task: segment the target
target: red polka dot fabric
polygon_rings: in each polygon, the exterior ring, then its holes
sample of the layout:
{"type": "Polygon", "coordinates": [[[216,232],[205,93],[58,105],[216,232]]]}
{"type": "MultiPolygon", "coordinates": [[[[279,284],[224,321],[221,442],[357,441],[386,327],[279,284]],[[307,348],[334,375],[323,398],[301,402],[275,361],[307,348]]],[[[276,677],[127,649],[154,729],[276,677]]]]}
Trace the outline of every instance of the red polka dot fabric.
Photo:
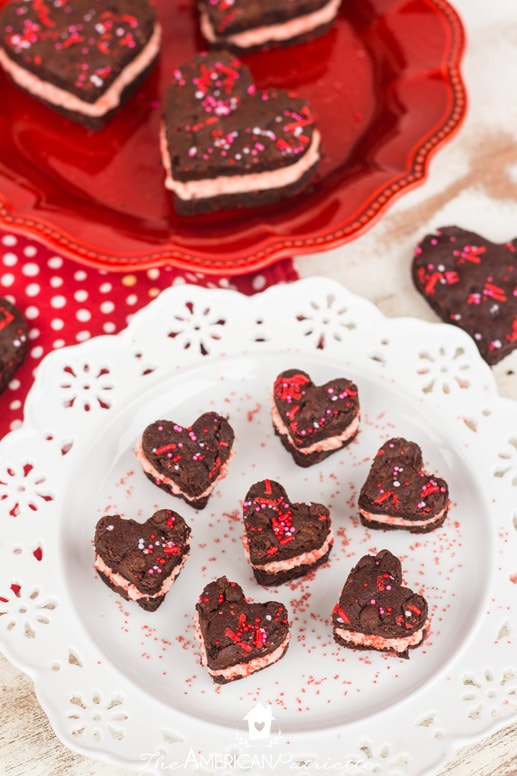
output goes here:
{"type": "Polygon", "coordinates": [[[116,333],[125,327],[134,313],[146,305],[164,289],[176,284],[190,283],[213,288],[232,288],[246,294],[253,294],[278,283],[296,280],[298,276],[290,259],[280,261],[262,271],[229,278],[207,275],[197,272],[185,272],[169,266],[139,271],[111,272],[83,266],[59,255],[32,238],[0,230],[0,295],[16,305],[26,318],[29,328],[29,351],[25,362],[17,371],[6,390],[0,396],[0,438],[21,424],[25,398],[33,382],[35,373],[42,358],[54,349],[79,343],[97,335],[116,333]]]}

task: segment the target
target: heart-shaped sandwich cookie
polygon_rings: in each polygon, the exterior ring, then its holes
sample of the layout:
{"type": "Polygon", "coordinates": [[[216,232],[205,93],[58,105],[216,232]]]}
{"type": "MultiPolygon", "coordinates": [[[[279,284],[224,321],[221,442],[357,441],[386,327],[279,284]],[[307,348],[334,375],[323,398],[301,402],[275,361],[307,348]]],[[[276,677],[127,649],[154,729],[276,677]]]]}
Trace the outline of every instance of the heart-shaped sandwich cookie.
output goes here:
{"type": "Polygon", "coordinates": [[[161,143],[162,157],[166,173],[165,186],[173,192],[176,210],[183,215],[224,208],[266,204],[297,193],[308,184],[318,166],[320,137],[311,108],[305,100],[280,89],[261,90],[254,85],[249,69],[235,57],[225,51],[204,53],[176,68],[166,93],[161,143]]]}
{"type": "Polygon", "coordinates": [[[0,298],[0,394],[5,390],[16,371],[25,359],[28,348],[28,328],[24,317],[17,307],[4,298],[0,298]]]}
{"type": "Polygon", "coordinates": [[[389,551],[385,549],[374,555],[364,555],[351,571],[343,587],[339,600],[332,613],[333,634],[336,642],[346,647],[395,652],[402,657],[409,657],[408,650],[421,644],[429,628],[428,607],[425,598],[402,585],[401,562],[389,551]]]}
{"type": "Polygon", "coordinates": [[[290,369],[278,375],[274,383],[272,395],[272,417],[274,427],[284,446],[290,453],[297,464],[304,467],[317,463],[349,443],[359,430],[360,408],[357,386],[351,380],[344,378],[335,378],[320,386],[313,383],[311,378],[305,371],[290,369]]]}
{"type": "Polygon", "coordinates": [[[439,317],[445,322],[455,324],[472,336],[482,356],[489,365],[497,363],[517,347],[517,240],[502,244],[496,244],[473,232],[449,225],[424,238],[416,248],[412,268],[413,281],[416,287],[439,317]]]}
{"type": "Polygon", "coordinates": [[[243,504],[243,514],[245,531],[244,546],[257,582],[264,585],[278,584],[302,576],[328,559],[333,543],[331,520],[328,508],[318,503],[295,503],[290,501],[283,486],[272,480],[267,479],[251,485],[243,504]]]}
{"type": "Polygon", "coordinates": [[[104,515],[97,523],[94,540],[95,552],[95,567],[101,579],[113,590],[127,600],[134,601],[147,611],[154,611],[159,607],[183,567],[190,549],[189,542],[190,528],[179,514],[168,509],[160,509],[143,523],[117,515],[104,515]]]}
{"type": "Polygon", "coordinates": [[[99,129],[130,95],[154,65],[160,51],[161,31],[153,4],[147,0],[61,0],[55,3],[48,0],[9,0],[0,14],[0,64],[16,84],[51,107],[92,129],[99,129]]]}
{"type": "Polygon", "coordinates": [[[145,428],[136,451],[144,472],[152,482],[173,495],[183,498],[188,504],[198,509],[204,508],[217,482],[226,476],[229,463],[233,453],[234,435],[233,429],[227,419],[215,412],[203,413],[191,426],[183,426],[170,420],[157,420],[145,428]]]}
{"type": "Polygon", "coordinates": [[[397,529],[407,529],[414,533],[428,532],[442,525],[448,513],[449,503],[449,493],[448,486],[444,479],[428,473],[424,468],[422,452],[419,446],[413,442],[400,437],[390,439],[379,448],[360,492],[358,501],[361,520],[363,524],[374,528],[397,529]]]}
{"type": "Polygon", "coordinates": [[[289,643],[290,635],[287,610],[283,604],[275,601],[256,603],[248,601],[239,585],[223,576],[206,585],[196,604],[196,630],[202,649],[202,665],[206,666],[209,674],[216,683],[222,684],[245,677],[276,662],[284,655],[289,643]]]}
{"type": "Polygon", "coordinates": [[[230,3],[226,0],[198,0],[201,30],[205,38],[212,44],[249,52],[272,47],[289,45],[311,39],[326,32],[333,25],[342,0],[292,0],[282,3],[277,0],[234,0],[230,3]]]}

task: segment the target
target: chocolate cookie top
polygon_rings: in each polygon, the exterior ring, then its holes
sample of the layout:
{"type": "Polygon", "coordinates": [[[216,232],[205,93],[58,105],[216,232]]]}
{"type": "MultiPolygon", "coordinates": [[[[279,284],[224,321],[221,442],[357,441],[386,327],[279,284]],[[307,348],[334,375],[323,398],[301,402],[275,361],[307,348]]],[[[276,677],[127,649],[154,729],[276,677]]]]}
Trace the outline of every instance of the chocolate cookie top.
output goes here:
{"type": "Polygon", "coordinates": [[[276,0],[235,0],[231,3],[226,0],[198,0],[198,7],[204,11],[210,20],[212,26],[218,35],[232,35],[253,28],[282,23],[313,12],[318,10],[327,4],[329,0],[292,0],[280,3],[276,0]]]}
{"type": "Polygon", "coordinates": [[[23,68],[37,74],[39,78],[71,93],[88,103],[94,103],[145,46],[151,37],[156,23],[155,10],[148,0],[56,0],[10,0],[0,13],[0,43],[11,60],[23,68]]]}
{"type": "Polygon", "coordinates": [[[221,51],[200,54],[192,60],[181,65],[175,70],[165,97],[164,119],[166,139],[170,150],[172,176],[177,181],[200,180],[221,176],[246,175],[287,166],[297,161],[309,149],[315,128],[315,119],[309,104],[303,99],[279,89],[261,90],[254,86],[250,70],[231,54],[221,51]]]}
{"type": "Polygon", "coordinates": [[[496,244],[473,232],[454,226],[446,226],[425,237],[416,248],[412,266],[412,275],[415,286],[431,307],[443,321],[457,325],[473,337],[483,358],[490,365],[497,363],[517,346],[517,239],[503,244],[496,244]]]}
{"type": "Polygon", "coordinates": [[[359,508],[369,512],[400,516],[407,520],[416,520],[437,514],[447,507],[449,499],[448,486],[444,479],[426,472],[423,467],[422,449],[414,442],[399,437],[388,440],[378,449],[365,482],[361,489],[358,500],[359,508]]]}
{"type": "Polygon", "coordinates": [[[320,386],[314,384],[309,374],[301,370],[289,369],[279,374],[274,382],[273,393],[273,400],[282,422],[286,425],[296,446],[301,449],[339,435],[344,432],[353,420],[358,416],[360,409],[357,385],[347,378],[336,378],[320,386]]]}
{"type": "Polygon", "coordinates": [[[374,555],[364,555],[351,571],[342,590],[339,600],[332,613],[333,626],[340,629],[388,638],[404,638],[423,627],[427,621],[428,605],[423,597],[402,585],[401,562],[389,550],[385,549],[374,555]]]}
{"type": "Polygon", "coordinates": [[[285,640],[289,633],[288,615],[285,606],[280,602],[251,603],[245,598],[242,588],[236,583],[223,576],[205,586],[196,605],[200,627],[207,656],[207,666],[212,669],[223,669],[274,652],[285,640]]]}
{"type": "Polygon", "coordinates": [[[220,474],[223,466],[230,458],[234,441],[234,432],[228,420],[216,412],[203,413],[191,426],[183,426],[170,420],[158,420],[149,425],[142,434],[142,448],[144,455],[151,463],[158,473],[174,481],[182,492],[193,498],[202,495],[220,474]]]}
{"type": "Polygon", "coordinates": [[[243,512],[246,537],[251,563],[258,564],[289,559],[322,546],[329,535],[331,528],[330,514],[327,507],[318,503],[296,503],[290,502],[285,489],[277,482],[270,480],[264,480],[251,485],[243,503],[243,512]]]}
{"type": "Polygon", "coordinates": [[[164,581],[181,562],[184,556],[189,550],[190,528],[181,515],[169,509],[160,509],[143,523],[117,515],[105,515],[98,521],[95,532],[94,543],[96,552],[108,567],[112,571],[121,575],[144,595],[153,595],[160,589],[164,581]]]}
{"type": "Polygon", "coordinates": [[[6,389],[15,372],[25,359],[28,347],[28,328],[24,317],[18,308],[6,299],[0,297],[0,394],[6,389]]]}

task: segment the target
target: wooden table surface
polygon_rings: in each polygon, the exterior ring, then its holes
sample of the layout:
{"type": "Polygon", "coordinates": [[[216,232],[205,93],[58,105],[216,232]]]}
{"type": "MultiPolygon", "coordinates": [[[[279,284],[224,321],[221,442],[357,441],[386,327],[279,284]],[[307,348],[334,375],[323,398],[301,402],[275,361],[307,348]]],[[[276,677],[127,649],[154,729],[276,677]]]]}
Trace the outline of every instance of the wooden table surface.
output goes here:
{"type": "MultiPolygon", "coordinates": [[[[517,3],[511,0],[455,0],[454,5],[463,19],[468,41],[464,70],[469,96],[469,111],[460,132],[433,158],[426,182],[396,202],[382,219],[365,234],[346,246],[324,254],[299,258],[295,264],[302,277],[324,275],[340,281],[352,291],[375,302],[387,316],[415,316],[432,321],[437,319],[412,286],[408,269],[414,247],[421,237],[436,227],[454,223],[466,228],[472,228],[492,240],[503,241],[517,237],[517,101],[514,94],[517,81],[517,3]]],[[[130,776],[131,771],[84,758],[69,750],[58,741],[34,694],[31,680],[0,656],[1,693],[0,698],[0,775],[25,776],[29,771],[34,776],[130,776]]],[[[517,726],[507,726],[483,740],[472,742],[456,752],[452,759],[437,770],[436,776],[513,776],[517,773],[517,726]]],[[[493,369],[501,395],[517,400],[517,355],[516,351],[493,369]]]]}

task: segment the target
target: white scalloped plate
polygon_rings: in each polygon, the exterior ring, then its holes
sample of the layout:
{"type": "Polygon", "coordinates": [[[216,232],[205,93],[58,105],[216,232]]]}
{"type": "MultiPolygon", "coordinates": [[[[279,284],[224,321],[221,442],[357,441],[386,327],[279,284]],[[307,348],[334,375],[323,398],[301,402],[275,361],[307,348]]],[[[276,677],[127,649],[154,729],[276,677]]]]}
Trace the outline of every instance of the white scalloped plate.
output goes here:
{"type": "Polygon", "coordinates": [[[373,306],[330,281],[317,278],[277,287],[250,298],[234,292],[184,286],[170,289],[133,318],[126,331],[52,353],[44,361],[28,399],[24,425],[0,442],[0,503],[3,525],[0,570],[0,643],[8,658],[33,677],[38,697],[58,736],[71,748],[89,756],[158,773],[165,770],[260,773],[291,770],[418,776],[434,771],[463,739],[480,736],[507,722],[515,711],[515,617],[510,608],[516,589],[517,404],[498,396],[492,376],[471,340],[458,328],[406,319],[387,319],[373,306]],[[386,547],[401,558],[406,583],[427,597],[433,622],[428,638],[408,659],[340,648],[333,642],[330,617],[346,575],[361,555],[386,547]],[[293,639],[284,659],[267,670],[223,687],[214,685],[200,664],[192,620],[195,603],[205,583],[223,573],[236,580],[252,600],[280,599],[289,607],[293,639]],[[118,513],[144,520],[157,508],[169,505],[181,512],[193,528],[192,551],[188,563],[161,607],[150,614],[116,596],[95,576],[92,541],[95,523],[102,514],[118,513]],[[292,500],[322,502],[330,505],[336,540],[329,562],[306,578],[268,590],[256,584],[241,550],[241,502],[250,484],[267,476],[283,483],[292,500]],[[132,449],[144,426],[161,416],[187,424],[208,408],[227,414],[236,432],[236,453],[228,477],[220,482],[206,509],[198,512],[157,489],[140,472],[132,449]],[[275,375],[288,366],[306,369],[317,383],[343,374],[359,385],[362,414],[360,433],[353,444],[309,470],[296,467],[271,430],[268,397],[275,375]],[[427,468],[448,479],[453,502],[445,526],[427,535],[366,530],[357,519],[357,495],[378,446],[394,434],[419,442],[427,468]],[[255,725],[248,715],[269,708],[274,716],[255,725]]]}

